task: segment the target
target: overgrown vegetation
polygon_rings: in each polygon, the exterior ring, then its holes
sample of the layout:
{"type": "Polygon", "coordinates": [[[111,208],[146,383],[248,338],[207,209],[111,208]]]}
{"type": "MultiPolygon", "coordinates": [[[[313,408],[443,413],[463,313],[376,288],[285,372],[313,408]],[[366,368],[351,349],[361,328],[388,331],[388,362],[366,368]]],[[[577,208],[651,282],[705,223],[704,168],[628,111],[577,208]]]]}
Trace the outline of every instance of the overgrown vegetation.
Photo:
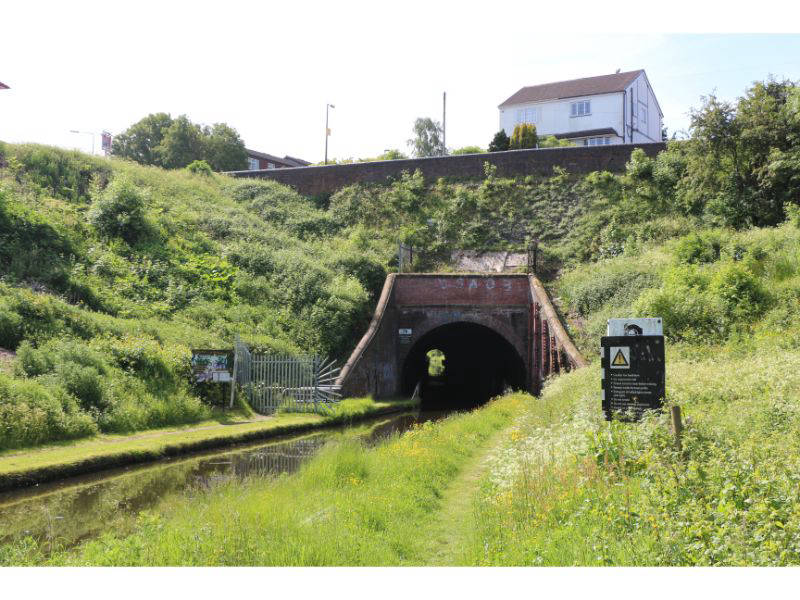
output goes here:
{"type": "Polygon", "coordinates": [[[205,163],[207,167],[216,171],[228,171],[245,169],[247,165],[247,150],[237,131],[225,123],[217,123],[210,127],[192,123],[184,114],[174,119],[168,113],[154,113],[148,115],[114,138],[112,145],[112,154],[145,165],[152,165],[172,168],[191,167],[193,171],[197,169],[197,162],[205,163]]]}
{"type": "Polygon", "coordinates": [[[189,375],[191,347],[229,347],[234,334],[240,333],[255,347],[289,353],[310,352],[343,357],[368,323],[372,303],[385,277],[387,253],[382,245],[343,225],[308,199],[274,183],[233,180],[205,172],[167,171],[35,145],[3,147],[5,169],[0,169],[0,348],[18,353],[13,365],[0,371],[0,449],[87,436],[97,432],[120,432],[198,420],[209,415],[207,388],[192,385],[189,375]]]}
{"type": "MultiPolygon", "coordinates": [[[[217,487],[209,494],[197,497],[189,508],[181,502],[167,517],[143,513],[132,536],[117,538],[110,533],[80,548],[77,553],[56,555],[50,559],[51,564],[156,565],[375,565],[418,564],[424,560],[427,539],[418,530],[429,522],[442,492],[463,466],[495,432],[507,426],[515,415],[519,414],[529,397],[521,394],[500,399],[471,414],[455,415],[435,424],[428,422],[373,449],[365,449],[359,441],[345,439],[324,449],[321,454],[304,465],[296,475],[217,487]]],[[[40,564],[45,558],[31,540],[0,549],[0,562],[7,564],[40,564]]]]}
{"type": "Polygon", "coordinates": [[[477,498],[472,545],[461,559],[471,564],[588,565],[795,565],[800,563],[800,467],[797,443],[800,426],[800,329],[800,275],[797,270],[800,232],[793,222],[777,228],[756,228],[740,232],[709,230],[692,233],[636,256],[624,256],[569,271],[558,284],[562,297],[587,327],[580,339],[590,357],[608,316],[662,316],[669,345],[667,357],[667,401],[681,406],[687,423],[680,450],[674,445],[667,414],[652,415],[640,424],[603,421],[597,390],[600,373],[596,366],[558,378],[545,391],[543,402],[526,417],[495,456],[495,465],[477,498]],[[549,410],[559,415],[555,422],[542,422],[549,410]]]}

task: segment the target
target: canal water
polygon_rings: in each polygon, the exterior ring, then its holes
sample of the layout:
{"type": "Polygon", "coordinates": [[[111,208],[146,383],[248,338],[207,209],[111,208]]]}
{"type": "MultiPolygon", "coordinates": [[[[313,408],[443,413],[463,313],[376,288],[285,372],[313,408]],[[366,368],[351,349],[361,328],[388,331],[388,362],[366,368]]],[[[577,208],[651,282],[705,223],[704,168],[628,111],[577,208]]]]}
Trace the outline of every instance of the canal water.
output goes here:
{"type": "Polygon", "coordinates": [[[263,442],[196,454],[184,458],[165,459],[149,465],[127,467],[69,479],[12,492],[0,493],[0,545],[32,537],[46,553],[53,548],[68,548],[107,532],[122,534],[131,531],[141,511],[159,512],[158,507],[171,497],[190,498],[205,493],[219,483],[248,478],[265,478],[293,472],[325,446],[344,437],[357,437],[367,446],[373,446],[420,423],[442,418],[449,413],[442,411],[417,412],[385,417],[353,426],[330,429],[263,442]]]}

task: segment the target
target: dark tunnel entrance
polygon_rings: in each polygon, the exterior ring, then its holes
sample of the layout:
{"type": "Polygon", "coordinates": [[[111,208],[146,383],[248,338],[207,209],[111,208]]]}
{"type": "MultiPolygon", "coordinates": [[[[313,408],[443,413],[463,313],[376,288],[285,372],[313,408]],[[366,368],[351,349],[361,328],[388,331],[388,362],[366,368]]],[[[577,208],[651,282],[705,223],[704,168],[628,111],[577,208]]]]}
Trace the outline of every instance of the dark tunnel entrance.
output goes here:
{"type": "Polygon", "coordinates": [[[501,394],[507,388],[526,389],[526,372],[524,362],[512,345],[502,336],[488,327],[470,322],[456,322],[433,329],[416,342],[407,356],[402,369],[402,392],[410,396],[419,382],[423,407],[428,409],[449,408],[471,408],[487,402],[491,397],[501,394]],[[429,354],[430,350],[437,350],[444,354],[443,369],[429,369],[429,354]]]}

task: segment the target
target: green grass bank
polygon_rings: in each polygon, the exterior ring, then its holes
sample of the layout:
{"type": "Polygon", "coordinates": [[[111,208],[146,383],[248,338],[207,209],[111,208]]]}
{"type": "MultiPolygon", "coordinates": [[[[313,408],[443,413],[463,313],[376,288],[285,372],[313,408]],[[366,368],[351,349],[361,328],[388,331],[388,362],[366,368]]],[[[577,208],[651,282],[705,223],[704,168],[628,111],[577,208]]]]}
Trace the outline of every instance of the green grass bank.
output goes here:
{"type": "MultiPolygon", "coordinates": [[[[118,539],[108,535],[71,553],[51,556],[48,564],[101,565],[383,565],[424,563],[427,549],[425,532],[435,515],[444,491],[470,459],[481,452],[486,441],[506,427],[534,400],[529,396],[520,394],[501,398],[472,413],[454,415],[436,423],[427,423],[370,450],[355,441],[344,441],[325,450],[292,476],[220,487],[188,504],[179,500],[163,518],[142,514],[135,534],[118,539]]],[[[7,564],[39,564],[43,559],[33,547],[25,544],[3,549],[2,560],[7,564]]]]}
{"type": "Polygon", "coordinates": [[[90,439],[49,445],[26,451],[6,451],[0,453],[0,492],[116,467],[137,464],[214,448],[267,439],[274,437],[342,424],[353,423],[381,415],[412,409],[418,403],[410,400],[396,400],[374,401],[370,398],[344,399],[332,408],[330,414],[280,413],[273,417],[257,419],[241,413],[226,413],[216,420],[208,420],[188,426],[157,429],[131,435],[100,435],[90,439]]]}
{"type": "Polygon", "coordinates": [[[630,250],[617,257],[566,271],[554,285],[582,350],[596,361],[592,367],[557,378],[546,387],[541,403],[518,423],[516,432],[495,452],[494,465],[476,493],[471,543],[460,560],[466,564],[505,565],[796,565],[800,563],[800,283],[800,229],[795,218],[780,226],[745,230],[703,229],[658,245],[630,250]],[[605,423],[600,410],[600,372],[595,351],[609,316],[663,316],[667,342],[667,401],[682,406],[686,424],[681,451],[676,448],[666,414],[654,415],[638,424],[605,423]],[[544,424],[541,420],[550,409],[559,414],[555,422],[544,424]]]}

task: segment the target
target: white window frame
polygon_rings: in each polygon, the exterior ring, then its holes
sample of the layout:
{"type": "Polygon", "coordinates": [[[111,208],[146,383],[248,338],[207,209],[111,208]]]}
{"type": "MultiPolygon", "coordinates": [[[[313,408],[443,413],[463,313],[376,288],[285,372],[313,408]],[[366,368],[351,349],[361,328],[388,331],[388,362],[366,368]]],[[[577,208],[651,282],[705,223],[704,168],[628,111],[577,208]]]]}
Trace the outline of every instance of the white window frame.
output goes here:
{"type": "Polygon", "coordinates": [[[540,109],[536,107],[531,107],[527,108],[517,109],[516,114],[516,124],[535,124],[539,122],[540,109]]]}
{"type": "Polygon", "coordinates": [[[584,146],[594,146],[609,145],[611,144],[611,140],[610,136],[595,136],[597,137],[584,138],[584,146]]]}
{"type": "Polygon", "coordinates": [[[570,114],[571,117],[580,117],[587,116],[591,115],[591,100],[584,100],[571,103],[570,114]]]}
{"type": "Polygon", "coordinates": [[[249,170],[259,170],[260,166],[259,164],[259,160],[256,158],[249,157],[249,170]]]}
{"type": "Polygon", "coordinates": [[[275,169],[276,167],[274,163],[268,162],[267,165],[267,169],[275,169]]]}

